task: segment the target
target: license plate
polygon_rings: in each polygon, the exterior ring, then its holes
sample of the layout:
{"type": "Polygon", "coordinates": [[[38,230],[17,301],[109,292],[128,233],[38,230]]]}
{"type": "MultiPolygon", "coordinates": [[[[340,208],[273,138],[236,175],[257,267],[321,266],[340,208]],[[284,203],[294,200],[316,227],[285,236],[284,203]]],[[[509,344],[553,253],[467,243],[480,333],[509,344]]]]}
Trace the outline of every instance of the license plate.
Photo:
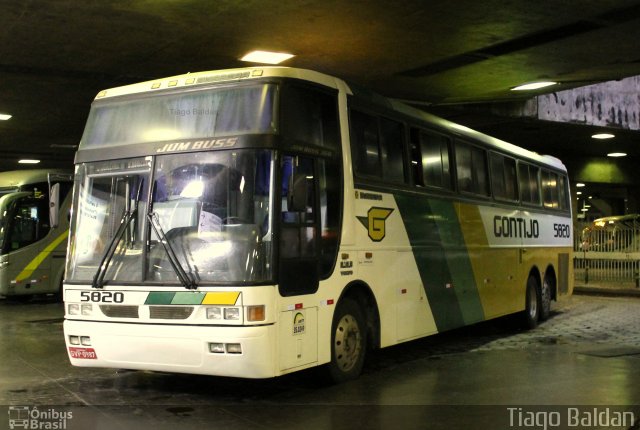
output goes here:
{"type": "Polygon", "coordinates": [[[82,359],[97,359],[97,355],[94,349],[92,348],[69,347],[69,353],[71,358],[82,359]]]}

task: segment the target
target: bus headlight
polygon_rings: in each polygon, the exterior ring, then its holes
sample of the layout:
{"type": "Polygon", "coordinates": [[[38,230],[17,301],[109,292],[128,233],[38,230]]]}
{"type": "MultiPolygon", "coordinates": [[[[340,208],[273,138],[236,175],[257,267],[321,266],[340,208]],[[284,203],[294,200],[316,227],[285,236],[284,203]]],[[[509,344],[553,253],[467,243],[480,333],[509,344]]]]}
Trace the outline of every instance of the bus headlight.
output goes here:
{"type": "Polygon", "coordinates": [[[239,320],[240,318],[240,312],[239,308],[224,308],[224,319],[227,320],[239,320]]]}
{"type": "Polygon", "coordinates": [[[207,319],[214,319],[218,320],[222,319],[222,309],[218,307],[209,307],[208,309],[207,307],[206,315],[207,319]]]}
{"type": "Polygon", "coordinates": [[[81,307],[81,314],[84,316],[88,316],[92,314],[92,304],[82,304],[81,307]]]}
{"type": "Polygon", "coordinates": [[[73,303],[68,305],[68,314],[71,315],[79,315],[80,313],[80,305],[75,303],[73,303]]]}

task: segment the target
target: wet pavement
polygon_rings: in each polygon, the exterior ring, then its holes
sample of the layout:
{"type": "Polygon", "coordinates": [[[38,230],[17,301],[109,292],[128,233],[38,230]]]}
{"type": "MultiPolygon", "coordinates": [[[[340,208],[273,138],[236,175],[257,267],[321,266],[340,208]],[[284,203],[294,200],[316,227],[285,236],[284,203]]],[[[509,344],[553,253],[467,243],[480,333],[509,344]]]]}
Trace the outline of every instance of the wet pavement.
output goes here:
{"type": "Polygon", "coordinates": [[[328,385],[313,369],[266,381],[107,369],[75,368],[69,365],[62,335],[62,304],[41,300],[24,303],[0,301],[0,406],[0,427],[86,429],[287,429],[418,428],[455,429],[545,428],[543,420],[546,416],[546,428],[640,428],[640,297],[576,295],[552,312],[552,317],[533,331],[523,331],[513,316],[403,344],[371,353],[360,380],[337,386],[328,385]],[[11,418],[24,418],[26,413],[34,427],[21,427],[11,418]]]}

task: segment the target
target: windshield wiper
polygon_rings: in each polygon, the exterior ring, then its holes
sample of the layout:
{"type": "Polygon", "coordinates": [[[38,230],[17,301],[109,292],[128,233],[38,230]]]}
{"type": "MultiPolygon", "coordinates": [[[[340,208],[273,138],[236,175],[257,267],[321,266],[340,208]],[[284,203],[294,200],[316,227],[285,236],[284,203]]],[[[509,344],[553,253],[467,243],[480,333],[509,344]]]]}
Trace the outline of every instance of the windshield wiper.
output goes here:
{"type": "Polygon", "coordinates": [[[120,224],[117,230],[109,244],[98,266],[98,269],[95,274],[92,283],[92,288],[102,288],[104,284],[104,278],[106,274],[108,266],[123,235],[132,219],[137,212],[137,207],[132,211],[126,211],[120,221],[120,224]]]}
{"type": "Polygon", "coordinates": [[[151,226],[158,237],[168,257],[171,266],[178,277],[178,278],[185,288],[190,289],[197,289],[197,283],[192,273],[187,273],[182,267],[175,252],[169,243],[165,234],[159,222],[158,216],[154,211],[147,214],[151,226]]]}
{"type": "Polygon", "coordinates": [[[138,211],[139,201],[143,183],[144,181],[140,179],[138,186],[133,210],[126,210],[123,215],[120,221],[120,224],[108,246],[106,251],[103,255],[92,281],[92,288],[102,288],[104,285],[104,278],[107,272],[108,267],[118,245],[129,225],[131,221],[136,215],[138,211]]]}

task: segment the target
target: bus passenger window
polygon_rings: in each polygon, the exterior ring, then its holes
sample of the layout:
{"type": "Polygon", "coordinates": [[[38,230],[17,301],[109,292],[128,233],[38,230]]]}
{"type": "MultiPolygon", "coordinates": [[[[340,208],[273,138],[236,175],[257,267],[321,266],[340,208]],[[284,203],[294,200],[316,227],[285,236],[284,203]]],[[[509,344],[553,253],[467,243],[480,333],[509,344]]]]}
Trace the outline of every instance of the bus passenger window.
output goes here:
{"type": "Polygon", "coordinates": [[[452,189],[449,159],[449,139],[443,136],[422,132],[420,135],[420,146],[421,158],[420,163],[422,166],[422,175],[425,185],[448,189],[452,189]]]}
{"type": "Polygon", "coordinates": [[[567,210],[569,207],[568,198],[569,194],[568,187],[568,182],[565,176],[559,174],[558,179],[558,193],[559,209],[563,210],[567,210]]]}
{"type": "Polygon", "coordinates": [[[525,203],[536,205],[540,205],[540,188],[538,184],[539,178],[539,168],[519,161],[518,166],[518,178],[521,200],[525,203]]]}
{"type": "Polygon", "coordinates": [[[486,154],[484,150],[458,141],[456,144],[456,162],[458,182],[458,187],[460,191],[486,196],[489,196],[489,191],[488,174],[486,164],[486,154]]]}
{"type": "Polygon", "coordinates": [[[384,179],[393,182],[405,182],[404,165],[404,159],[403,155],[404,151],[403,139],[404,135],[402,124],[398,122],[384,118],[380,119],[380,140],[382,168],[384,179]]]}
{"type": "Polygon", "coordinates": [[[494,197],[497,199],[514,201],[517,200],[517,188],[516,163],[514,159],[497,154],[492,153],[490,157],[490,163],[493,192],[494,197]]]}
{"type": "Polygon", "coordinates": [[[381,177],[380,157],[378,143],[378,138],[377,119],[373,116],[352,110],[350,115],[351,121],[352,151],[356,173],[362,175],[381,177]]]}
{"type": "Polygon", "coordinates": [[[547,208],[552,208],[559,209],[558,194],[558,179],[557,174],[543,169],[542,176],[543,174],[542,185],[544,200],[544,206],[547,208]]]}

